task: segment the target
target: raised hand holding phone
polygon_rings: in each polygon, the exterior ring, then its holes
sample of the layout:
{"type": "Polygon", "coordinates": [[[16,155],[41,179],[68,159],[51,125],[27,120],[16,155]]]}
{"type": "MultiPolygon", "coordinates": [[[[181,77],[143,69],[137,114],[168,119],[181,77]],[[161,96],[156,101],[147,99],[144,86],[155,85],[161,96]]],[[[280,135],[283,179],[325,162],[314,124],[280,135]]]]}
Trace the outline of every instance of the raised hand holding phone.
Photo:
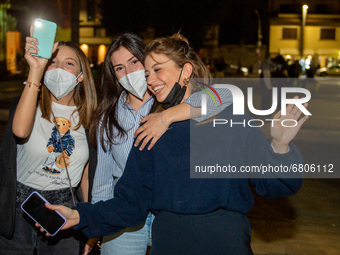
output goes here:
{"type": "MultiPolygon", "coordinates": [[[[39,55],[39,42],[37,38],[33,37],[33,31],[34,27],[32,24],[30,27],[30,36],[26,38],[26,43],[24,48],[25,50],[25,54],[24,56],[29,65],[31,69],[42,69],[41,72],[43,72],[45,67],[48,62],[48,59],[39,57],[36,56],[39,55]]],[[[59,42],[53,43],[53,41],[51,46],[52,48],[51,54],[53,54],[56,50],[59,42]]]]}
{"type": "MultiPolygon", "coordinates": [[[[30,37],[26,37],[25,53],[25,57],[29,62],[30,57],[37,56],[44,59],[50,59],[52,55],[55,50],[57,45],[54,41],[56,33],[56,29],[57,25],[53,22],[37,18],[35,21],[34,25],[31,25],[30,30],[30,37]]],[[[46,60],[42,63],[47,63],[46,60]]]]}
{"type": "MultiPolygon", "coordinates": [[[[24,56],[29,66],[29,73],[26,82],[23,83],[29,86],[25,86],[16,110],[13,120],[13,131],[15,135],[22,138],[28,136],[32,130],[35,117],[37,103],[38,97],[38,93],[40,89],[42,77],[47,64],[48,64],[48,59],[42,58],[32,55],[33,54],[37,54],[39,50],[37,46],[39,43],[37,38],[32,37],[33,31],[33,24],[30,28],[30,36],[26,37],[25,52],[24,56]]],[[[58,43],[54,43],[52,47],[53,47],[52,52],[55,52],[57,49],[58,43]]]]}
{"type": "Polygon", "coordinates": [[[32,36],[37,39],[39,44],[38,44],[37,48],[39,49],[38,54],[34,53],[32,54],[42,58],[49,59],[51,58],[54,41],[56,33],[56,29],[57,27],[56,23],[38,18],[37,18],[34,24],[32,36]]]}

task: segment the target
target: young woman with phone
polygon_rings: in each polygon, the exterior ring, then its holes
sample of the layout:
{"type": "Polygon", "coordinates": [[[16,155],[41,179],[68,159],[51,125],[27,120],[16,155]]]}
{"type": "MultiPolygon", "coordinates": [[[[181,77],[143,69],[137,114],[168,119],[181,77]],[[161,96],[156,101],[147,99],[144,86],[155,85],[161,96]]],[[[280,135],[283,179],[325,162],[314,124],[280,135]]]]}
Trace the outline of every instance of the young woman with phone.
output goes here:
{"type": "Polygon", "coordinates": [[[15,99],[10,110],[10,115],[1,147],[0,156],[0,173],[2,177],[0,181],[0,212],[2,216],[0,222],[0,254],[33,254],[35,250],[39,254],[79,254],[79,239],[77,231],[60,232],[52,238],[47,238],[38,231],[33,222],[20,208],[21,203],[34,191],[38,191],[49,203],[60,203],[72,208],[77,200],[73,195],[80,183],[85,202],[87,199],[88,186],[87,173],[87,166],[89,155],[89,147],[85,130],[89,128],[92,118],[92,114],[96,108],[97,100],[95,87],[88,60],[80,48],[72,42],[63,42],[55,43],[53,47],[53,54],[50,60],[34,56],[39,54],[39,41],[32,34],[33,27],[31,26],[30,37],[26,38],[25,51],[25,58],[30,68],[23,92],[20,99],[15,99]]]}
{"type": "MultiPolygon", "coordinates": [[[[143,63],[143,52],[146,45],[144,41],[136,35],[131,33],[125,33],[117,36],[109,47],[104,61],[101,82],[98,88],[98,107],[94,115],[90,130],[91,143],[97,147],[98,155],[90,155],[89,176],[89,202],[94,203],[113,198],[115,184],[123,173],[128,155],[133,145],[134,134],[141,122],[148,121],[143,126],[145,139],[142,144],[141,149],[145,146],[147,141],[151,140],[148,150],[165,133],[172,122],[190,119],[190,109],[189,104],[182,104],[164,111],[160,114],[162,107],[155,99],[147,88],[143,63]]],[[[103,238],[101,254],[106,255],[112,254],[125,255],[142,255],[146,253],[147,245],[151,245],[150,234],[153,217],[150,212],[145,223],[139,226],[128,228],[114,236],[107,236],[103,238]]],[[[195,119],[201,121],[216,114],[221,109],[209,106],[206,117],[195,119]]],[[[87,252],[94,242],[90,240],[85,250],[87,252]]],[[[225,94],[222,90],[221,95],[223,101],[225,94]]],[[[224,102],[224,107],[228,106],[228,102],[224,102]]],[[[213,104],[209,99],[208,105],[213,104]]],[[[135,146],[140,142],[136,141],[135,146]]]]}
{"type": "MultiPolygon", "coordinates": [[[[94,204],[78,203],[75,211],[63,206],[47,205],[48,208],[58,210],[68,219],[63,229],[77,225],[75,229],[81,230],[88,236],[112,234],[121,230],[125,227],[136,226],[145,221],[149,211],[156,212],[152,230],[152,246],[150,254],[178,255],[217,254],[252,254],[250,244],[251,230],[246,214],[252,206],[253,200],[250,184],[255,188],[256,192],[270,199],[296,193],[302,185],[301,173],[291,176],[269,173],[263,178],[255,174],[236,178],[218,178],[200,179],[190,178],[190,166],[191,152],[195,152],[196,160],[205,159],[221,160],[220,165],[246,166],[266,164],[287,166],[302,163],[302,155],[291,141],[309,116],[301,117],[300,109],[290,104],[287,108],[287,115],[276,114],[274,118],[282,121],[288,119],[299,119],[296,127],[283,127],[277,121],[272,130],[272,143],[266,140],[259,128],[239,125],[228,128],[224,126],[215,128],[213,133],[211,121],[201,125],[191,125],[190,121],[172,123],[172,129],[166,132],[150,151],[141,151],[135,147],[130,152],[123,175],[115,187],[115,198],[94,204]],[[191,131],[199,135],[191,142],[191,131]],[[194,142],[198,147],[192,148],[190,143],[194,142]]],[[[156,39],[146,47],[145,71],[149,88],[160,102],[176,91],[181,93],[181,100],[188,98],[190,92],[182,93],[186,78],[205,78],[208,71],[183,36],[176,34],[171,37],[156,39]]],[[[239,123],[243,119],[250,119],[249,115],[233,115],[232,105],[224,110],[218,118],[228,119],[232,118],[239,123]]],[[[196,86],[191,81],[187,86],[196,86]]]]}

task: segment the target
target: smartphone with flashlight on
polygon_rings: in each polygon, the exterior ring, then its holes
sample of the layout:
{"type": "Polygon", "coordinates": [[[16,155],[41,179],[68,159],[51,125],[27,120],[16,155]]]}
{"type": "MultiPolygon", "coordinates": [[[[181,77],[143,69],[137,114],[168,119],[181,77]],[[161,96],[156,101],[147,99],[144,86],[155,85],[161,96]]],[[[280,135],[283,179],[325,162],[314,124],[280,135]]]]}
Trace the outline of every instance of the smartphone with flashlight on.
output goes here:
{"type": "Polygon", "coordinates": [[[51,58],[53,49],[54,41],[56,33],[57,26],[56,23],[49,21],[43,19],[37,18],[34,23],[33,32],[32,36],[37,38],[38,42],[37,46],[39,50],[37,55],[35,54],[31,54],[33,55],[44,58],[49,59],[51,58]]]}
{"type": "Polygon", "coordinates": [[[45,198],[41,196],[38,192],[35,191],[30,194],[26,200],[22,203],[21,208],[32,220],[36,222],[51,236],[56,235],[60,229],[64,226],[66,222],[66,218],[61,214],[57,211],[46,208],[45,203],[49,203],[45,198]]]}

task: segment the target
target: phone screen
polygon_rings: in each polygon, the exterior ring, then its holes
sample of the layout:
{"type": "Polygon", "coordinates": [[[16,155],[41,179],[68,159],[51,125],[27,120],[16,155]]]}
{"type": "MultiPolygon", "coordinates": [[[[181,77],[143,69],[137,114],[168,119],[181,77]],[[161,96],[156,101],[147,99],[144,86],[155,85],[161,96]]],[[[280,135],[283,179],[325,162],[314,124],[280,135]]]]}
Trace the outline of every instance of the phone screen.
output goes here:
{"type": "Polygon", "coordinates": [[[37,192],[33,192],[21,205],[22,210],[35,221],[39,223],[41,227],[43,227],[51,236],[55,235],[66,222],[65,218],[55,211],[49,209],[45,207],[46,200],[40,196],[37,192]]]}

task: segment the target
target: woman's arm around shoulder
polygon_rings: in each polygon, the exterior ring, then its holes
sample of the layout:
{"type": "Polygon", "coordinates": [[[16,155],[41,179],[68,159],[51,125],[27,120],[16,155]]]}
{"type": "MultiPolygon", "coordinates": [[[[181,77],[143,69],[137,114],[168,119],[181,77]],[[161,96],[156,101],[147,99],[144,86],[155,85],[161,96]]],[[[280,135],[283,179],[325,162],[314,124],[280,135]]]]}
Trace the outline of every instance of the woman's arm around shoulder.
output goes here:
{"type": "Polygon", "coordinates": [[[136,130],[135,135],[136,139],[135,144],[136,148],[143,139],[143,143],[139,146],[142,151],[151,139],[151,141],[147,149],[150,150],[158,140],[170,127],[172,123],[192,119],[198,122],[204,121],[220,113],[221,112],[232,103],[232,95],[229,89],[214,89],[214,85],[211,86],[219,96],[217,100],[211,97],[207,97],[207,105],[206,109],[207,111],[205,115],[201,115],[201,111],[202,103],[201,98],[204,91],[197,92],[189,96],[190,97],[180,104],[165,110],[160,113],[149,114],[140,121],[144,124],[136,130]]]}

